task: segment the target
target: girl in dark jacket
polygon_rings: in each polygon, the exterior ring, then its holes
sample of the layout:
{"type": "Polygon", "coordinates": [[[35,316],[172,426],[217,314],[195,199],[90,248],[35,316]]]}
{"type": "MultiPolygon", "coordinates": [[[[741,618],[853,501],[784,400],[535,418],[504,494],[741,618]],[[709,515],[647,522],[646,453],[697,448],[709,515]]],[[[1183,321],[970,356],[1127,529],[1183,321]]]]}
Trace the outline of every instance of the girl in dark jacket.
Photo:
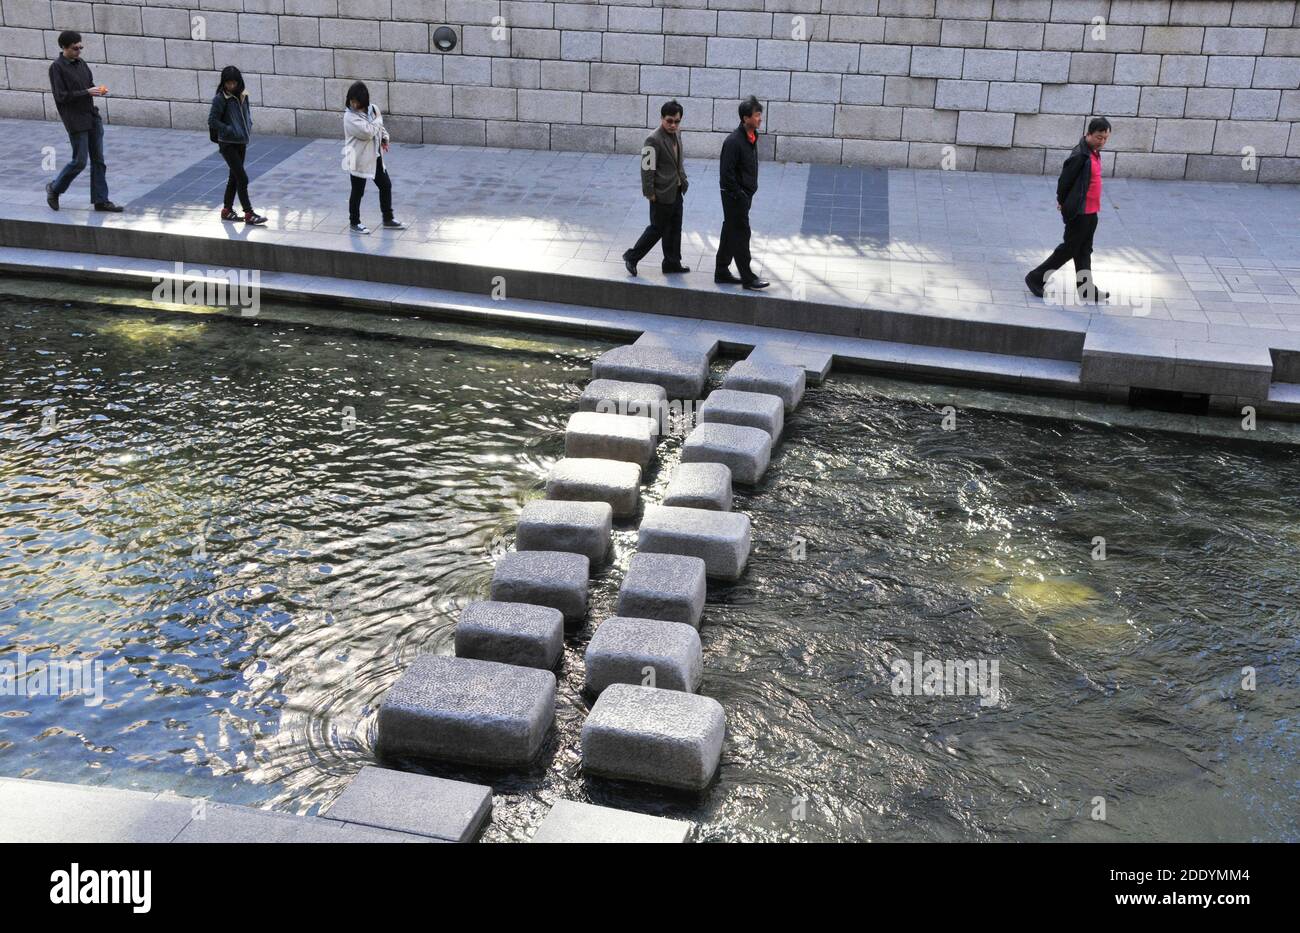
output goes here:
{"type": "Polygon", "coordinates": [[[248,192],[248,177],[244,167],[247,146],[251,138],[252,120],[248,94],[240,71],[235,66],[226,66],[221,73],[220,82],[212,102],[208,120],[211,139],[218,144],[220,153],[230,168],[221,215],[222,221],[233,221],[239,218],[232,208],[236,192],[244,212],[243,219],[246,224],[257,225],[267,223],[267,218],[253,211],[248,192]]]}

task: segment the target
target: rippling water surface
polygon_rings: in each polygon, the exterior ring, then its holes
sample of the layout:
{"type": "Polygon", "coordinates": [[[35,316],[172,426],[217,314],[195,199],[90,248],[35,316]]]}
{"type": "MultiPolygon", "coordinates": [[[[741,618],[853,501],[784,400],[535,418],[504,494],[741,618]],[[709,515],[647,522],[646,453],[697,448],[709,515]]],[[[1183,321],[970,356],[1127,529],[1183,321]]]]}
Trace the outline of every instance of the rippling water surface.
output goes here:
{"type": "MultiPolygon", "coordinates": [[[[569,633],[556,726],[534,771],[502,776],[443,766],[432,773],[493,783],[498,797],[488,840],[527,839],[553,800],[566,797],[697,820],[703,840],[1299,839],[1297,546],[1300,542],[1300,469],[1293,451],[959,410],[956,431],[943,431],[939,406],[961,403],[961,392],[935,388],[933,406],[889,399],[868,379],[841,375],[806,396],[763,484],[735,501],[754,518],[755,548],[747,576],[737,585],[711,585],[703,630],[707,692],[727,708],[728,732],[720,778],[699,798],[583,779],[576,739],[589,704],[581,695],[581,657],[592,626],[569,633]],[[919,654],[926,660],[999,662],[998,697],[898,695],[890,664],[919,654]]],[[[0,659],[98,658],[106,665],[105,703],[0,696],[0,775],[162,788],[305,813],[329,803],[372,754],[377,700],[417,652],[449,652],[458,609],[486,593],[495,553],[509,546],[516,513],[540,492],[597,344],[499,337],[500,347],[379,338],[293,325],[111,310],[26,299],[0,299],[0,659]]],[[[592,620],[610,616],[636,531],[617,528],[615,562],[593,581],[592,620]]],[[[667,441],[647,497],[660,496],[679,444],[667,441]]]]}

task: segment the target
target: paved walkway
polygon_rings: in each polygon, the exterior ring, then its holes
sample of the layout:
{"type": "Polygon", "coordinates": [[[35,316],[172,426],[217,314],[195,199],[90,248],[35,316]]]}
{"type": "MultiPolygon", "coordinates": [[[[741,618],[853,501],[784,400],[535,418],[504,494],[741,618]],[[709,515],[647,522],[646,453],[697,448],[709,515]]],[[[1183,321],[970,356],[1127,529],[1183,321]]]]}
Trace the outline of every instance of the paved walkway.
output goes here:
{"type": "MultiPolygon", "coordinates": [[[[755,254],[777,293],[884,309],[973,316],[1046,307],[1022,286],[1022,275],[1054,246],[1062,229],[1054,204],[1054,177],[764,163],[752,218],[755,254]]],[[[619,258],[647,221],[635,156],[397,144],[388,157],[399,215],[411,225],[407,231],[375,231],[366,250],[382,252],[389,241],[420,245],[431,258],[479,262],[492,255],[510,266],[616,280],[627,277],[619,258]]],[[[1107,177],[1094,271],[1103,286],[1144,300],[1135,316],[1207,325],[1300,331],[1300,186],[1162,181],[1107,177]]],[[[220,227],[217,215],[226,169],[204,133],[114,125],[106,128],[111,195],[132,215],[188,230],[195,225],[220,227]]],[[[347,178],[339,168],[340,141],[262,137],[250,149],[253,200],[275,230],[311,232],[338,246],[353,236],[347,229],[347,178]]],[[[43,186],[67,155],[67,138],[57,123],[0,119],[0,178],[6,205],[44,209],[43,186]]],[[[684,261],[698,271],[672,286],[715,291],[710,274],[721,220],[715,162],[688,162],[691,183],[683,241],[684,261]]],[[[86,209],[88,177],[82,177],[64,197],[63,220],[86,209]]],[[[657,250],[642,263],[643,281],[660,282],[657,250]]],[[[377,193],[370,187],[362,219],[378,223],[377,193]]],[[[1105,315],[1135,317],[1128,303],[1101,308],[1105,315]]],[[[1096,310],[1066,306],[1083,315],[1096,310]]]]}

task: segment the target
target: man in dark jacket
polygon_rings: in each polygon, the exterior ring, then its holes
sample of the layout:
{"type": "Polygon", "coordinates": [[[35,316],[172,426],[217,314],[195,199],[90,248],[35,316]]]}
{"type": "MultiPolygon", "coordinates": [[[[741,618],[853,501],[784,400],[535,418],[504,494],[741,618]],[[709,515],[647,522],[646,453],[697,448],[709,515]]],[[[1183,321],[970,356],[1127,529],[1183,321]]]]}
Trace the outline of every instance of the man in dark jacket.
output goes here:
{"type": "Polygon", "coordinates": [[[52,182],[46,185],[47,202],[52,209],[59,210],[59,198],[84,169],[89,158],[91,165],[91,201],[97,211],[121,212],[122,208],[109,200],[103,149],[103,124],[92,98],[108,94],[106,87],[95,86],[89,66],[81,59],[83,47],[81,33],[69,30],[61,33],[57,39],[62,52],[50,66],[49,75],[57,110],[69,136],[73,156],[52,182]]]}
{"type": "Polygon", "coordinates": [[[662,241],[663,273],[685,273],[691,271],[681,263],[681,233],[684,209],[684,196],[688,187],[679,131],[684,109],[676,100],[670,100],[661,106],[661,126],[647,137],[643,145],[641,174],[643,195],[649,200],[650,222],[634,246],[623,254],[625,266],[633,277],[637,274],[637,264],[658,242],[662,241]]]}
{"type": "Polygon", "coordinates": [[[1107,119],[1098,116],[1089,122],[1087,133],[1074,148],[1065,161],[1057,185],[1057,207],[1065,224],[1064,240],[1044,262],[1026,275],[1025,281],[1032,294],[1043,298],[1046,277],[1072,259],[1075,263],[1076,285],[1080,299],[1085,302],[1104,302],[1110,294],[1098,289],[1092,279],[1091,260],[1094,235],[1097,227],[1102,188],[1101,151],[1110,136],[1111,125],[1107,119]]]}
{"type": "Polygon", "coordinates": [[[721,284],[742,284],[747,289],[760,289],[768,287],[769,283],[759,278],[751,269],[749,212],[758,184],[757,134],[762,122],[763,107],[752,94],[739,104],[740,125],[724,140],[720,160],[720,187],[724,218],[715,265],[714,282],[721,284]],[[740,278],[731,275],[730,264],[734,258],[740,278]]]}

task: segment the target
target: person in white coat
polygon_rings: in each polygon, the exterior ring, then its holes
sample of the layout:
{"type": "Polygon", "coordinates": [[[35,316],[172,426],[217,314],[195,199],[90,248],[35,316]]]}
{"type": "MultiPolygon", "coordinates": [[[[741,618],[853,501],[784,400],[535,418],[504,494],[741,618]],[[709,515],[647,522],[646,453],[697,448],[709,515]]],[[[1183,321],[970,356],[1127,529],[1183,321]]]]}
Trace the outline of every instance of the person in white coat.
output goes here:
{"type": "Polygon", "coordinates": [[[344,126],[343,169],[351,175],[351,192],[349,202],[349,227],[354,233],[367,234],[371,231],[360,221],[360,206],[367,180],[372,178],[379,190],[383,227],[393,229],[403,229],[406,225],[395,219],[392,206],[391,182],[383,161],[383,154],[389,151],[389,134],[384,126],[382,115],[378,107],[370,103],[368,89],[364,83],[357,81],[347,90],[344,126]]]}

